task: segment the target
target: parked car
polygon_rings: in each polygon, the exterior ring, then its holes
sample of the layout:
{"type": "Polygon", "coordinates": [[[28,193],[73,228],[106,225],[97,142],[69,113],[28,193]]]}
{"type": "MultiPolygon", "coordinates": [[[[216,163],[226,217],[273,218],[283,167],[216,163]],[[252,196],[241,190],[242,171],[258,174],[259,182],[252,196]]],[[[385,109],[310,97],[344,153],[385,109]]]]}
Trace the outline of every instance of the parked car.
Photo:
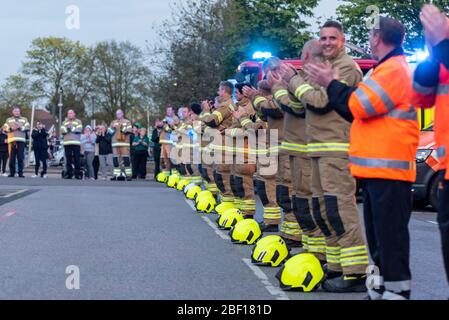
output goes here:
{"type": "Polygon", "coordinates": [[[430,127],[422,131],[420,137],[420,141],[416,156],[417,170],[417,179],[413,187],[413,191],[414,201],[423,206],[431,205],[432,207],[436,209],[437,203],[437,188],[438,184],[437,177],[437,171],[439,166],[439,162],[436,156],[436,152],[434,136],[433,126],[430,127]]]}

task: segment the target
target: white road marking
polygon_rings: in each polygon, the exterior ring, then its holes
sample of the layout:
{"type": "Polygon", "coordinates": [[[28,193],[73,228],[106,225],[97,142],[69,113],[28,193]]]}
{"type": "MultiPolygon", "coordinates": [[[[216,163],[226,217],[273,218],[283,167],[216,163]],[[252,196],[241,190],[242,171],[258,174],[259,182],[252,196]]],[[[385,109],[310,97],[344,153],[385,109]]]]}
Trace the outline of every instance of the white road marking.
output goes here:
{"type": "Polygon", "coordinates": [[[12,193],[8,193],[8,194],[2,197],[3,198],[9,198],[13,196],[15,196],[19,194],[23,193],[27,191],[27,189],[23,189],[12,193]]]}
{"type": "Polygon", "coordinates": [[[436,225],[438,225],[438,223],[434,221],[426,221],[429,223],[436,225]]]}
{"type": "Polygon", "coordinates": [[[253,271],[256,276],[262,283],[271,295],[277,297],[276,300],[289,300],[289,298],[286,293],[279,288],[272,285],[268,278],[268,276],[257,266],[253,265],[250,259],[243,258],[242,261],[253,271]]]}
{"type": "Polygon", "coordinates": [[[200,217],[213,229],[218,236],[224,240],[231,240],[230,236],[226,234],[222,231],[218,229],[218,228],[210,219],[205,216],[200,217]]]}

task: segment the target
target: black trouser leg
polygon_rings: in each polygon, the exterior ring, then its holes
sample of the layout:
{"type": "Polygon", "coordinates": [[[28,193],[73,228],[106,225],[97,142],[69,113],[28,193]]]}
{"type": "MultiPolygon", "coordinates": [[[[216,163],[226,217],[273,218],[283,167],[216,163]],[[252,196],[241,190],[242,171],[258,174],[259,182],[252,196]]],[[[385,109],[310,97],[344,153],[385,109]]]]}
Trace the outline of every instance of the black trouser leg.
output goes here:
{"type": "Polygon", "coordinates": [[[21,176],[23,175],[24,165],[24,159],[25,143],[23,142],[16,142],[17,146],[17,154],[18,168],[18,172],[19,176],[21,176]]]}
{"type": "Polygon", "coordinates": [[[144,179],[146,178],[146,171],[147,153],[145,152],[141,152],[143,153],[139,153],[137,157],[138,159],[137,164],[138,170],[138,174],[139,178],[144,179]]]}
{"type": "Polygon", "coordinates": [[[41,156],[40,156],[43,166],[43,168],[41,174],[42,176],[47,174],[47,165],[48,153],[46,149],[42,149],[44,150],[41,150],[41,156]]]}
{"type": "Polygon", "coordinates": [[[73,146],[65,146],[64,148],[65,152],[66,164],[66,172],[67,178],[71,179],[73,176],[73,146]]]}
{"type": "Polygon", "coordinates": [[[75,171],[75,176],[77,177],[81,177],[81,164],[80,160],[81,156],[80,150],[80,146],[73,146],[73,155],[75,171]]]}
{"type": "Polygon", "coordinates": [[[155,172],[154,176],[156,177],[161,171],[160,164],[160,156],[161,154],[159,150],[159,152],[155,151],[154,154],[155,168],[155,172]]]}
{"type": "Polygon", "coordinates": [[[3,175],[6,171],[6,167],[9,155],[8,156],[8,151],[5,151],[0,153],[1,169],[1,173],[3,173],[3,175]]]}
{"type": "Polygon", "coordinates": [[[41,158],[40,150],[34,150],[35,162],[35,175],[37,176],[39,171],[41,158]]]}
{"type": "Polygon", "coordinates": [[[440,173],[441,177],[441,181],[438,192],[438,219],[439,227],[441,235],[443,256],[446,273],[448,282],[449,282],[449,180],[444,180],[445,170],[440,173]]]}
{"type": "Polygon", "coordinates": [[[378,268],[383,279],[386,291],[394,294],[398,294],[406,298],[410,298],[411,282],[410,259],[410,239],[408,225],[410,220],[412,209],[412,183],[400,181],[375,179],[366,179],[364,182],[364,213],[367,239],[371,255],[378,268]]]}

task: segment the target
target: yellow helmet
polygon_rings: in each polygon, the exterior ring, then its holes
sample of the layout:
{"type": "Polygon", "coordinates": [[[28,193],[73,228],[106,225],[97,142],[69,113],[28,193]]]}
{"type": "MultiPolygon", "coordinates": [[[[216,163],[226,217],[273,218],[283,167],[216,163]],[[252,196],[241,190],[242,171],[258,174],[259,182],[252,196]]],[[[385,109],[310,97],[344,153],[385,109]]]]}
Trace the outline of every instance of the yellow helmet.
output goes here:
{"type": "Polygon", "coordinates": [[[177,184],[177,190],[182,191],[183,191],[186,186],[190,184],[189,180],[185,179],[180,180],[177,184]]]}
{"type": "Polygon", "coordinates": [[[262,235],[260,227],[257,221],[253,219],[246,219],[239,222],[234,226],[230,232],[231,239],[233,243],[237,243],[250,245],[256,242],[262,235]]]}
{"type": "Polygon", "coordinates": [[[216,220],[218,225],[219,229],[225,230],[229,230],[239,222],[243,220],[243,216],[238,209],[234,208],[230,209],[225,212],[216,220]]]}
{"type": "Polygon", "coordinates": [[[196,185],[190,188],[189,189],[186,194],[186,197],[191,200],[195,200],[197,196],[202,190],[199,186],[196,185]]]}
{"type": "Polygon", "coordinates": [[[324,272],[319,260],[312,254],[308,253],[304,253],[295,256],[288,260],[276,276],[280,283],[281,288],[284,290],[295,290],[305,292],[311,292],[317,288],[324,278],[324,272]]]}
{"type": "Polygon", "coordinates": [[[215,210],[217,214],[221,215],[225,212],[230,209],[235,209],[235,207],[233,203],[229,202],[224,202],[216,206],[215,210]]]}
{"type": "Polygon", "coordinates": [[[259,240],[256,245],[253,249],[252,254],[252,262],[255,264],[268,266],[277,267],[288,258],[289,254],[288,248],[284,240],[279,236],[275,235],[271,235],[266,237],[259,240]]]}
{"type": "Polygon", "coordinates": [[[197,203],[203,199],[212,198],[215,200],[215,199],[213,195],[210,191],[206,190],[201,192],[200,191],[200,195],[199,193],[196,199],[196,203],[197,203]]]}
{"type": "Polygon", "coordinates": [[[180,180],[180,176],[176,174],[174,174],[169,177],[167,182],[167,186],[172,188],[176,188],[177,184],[180,180]]]}
{"type": "Polygon", "coordinates": [[[159,183],[166,183],[168,179],[168,177],[166,173],[164,172],[160,172],[157,176],[156,178],[159,183]]]}
{"type": "Polygon", "coordinates": [[[208,197],[202,196],[204,197],[200,198],[201,194],[201,193],[197,196],[196,207],[196,208],[199,212],[210,213],[213,211],[216,205],[216,201],[214,197],[212,195],[208,197]]]}

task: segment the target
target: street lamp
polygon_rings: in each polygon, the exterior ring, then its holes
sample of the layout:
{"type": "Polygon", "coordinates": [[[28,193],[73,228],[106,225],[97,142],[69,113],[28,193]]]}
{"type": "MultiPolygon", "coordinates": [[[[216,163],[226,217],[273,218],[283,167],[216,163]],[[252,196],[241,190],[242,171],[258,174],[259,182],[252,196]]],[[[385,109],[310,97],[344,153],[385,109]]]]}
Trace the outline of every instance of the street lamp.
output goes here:
{"type": "Polygon", "coordinates": [[[95,128],[96,126],[95,111],[95,96],[92,96],[91,100],[92,102],[92,114],[93,120],[92,127],[95,128]]]}
{"type": "Polygon", "coordinates": [[[60,128],[62,124],[62,116],[63,98],[63,94],[64,92],[62,87],[60,87],[59,92],[59,104],[58,102],[59,114],[58,122],[59,128],[59,134],[61,134],[60,129],[60,128]]]}

